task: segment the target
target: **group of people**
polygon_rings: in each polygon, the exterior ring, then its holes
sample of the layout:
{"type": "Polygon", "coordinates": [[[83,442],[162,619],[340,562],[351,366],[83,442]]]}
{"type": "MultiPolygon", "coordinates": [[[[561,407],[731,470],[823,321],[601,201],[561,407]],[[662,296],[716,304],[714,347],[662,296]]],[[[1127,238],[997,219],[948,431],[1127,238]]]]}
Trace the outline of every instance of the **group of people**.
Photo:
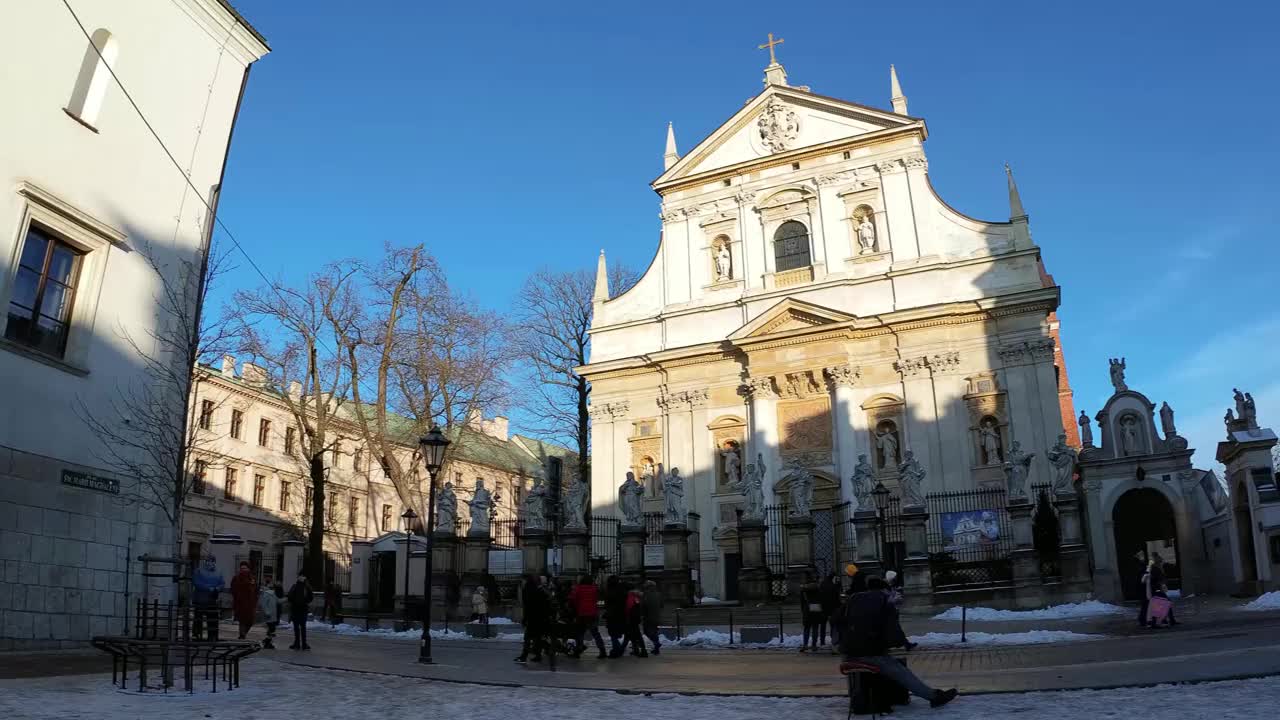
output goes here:
{"type": "Polygon", "coordinates": [[[529,575],[520,589],[525,632],[523,649],[516,663],[539,662],[544,652],[562,653],[577,658],[586,651],[588,634],[594,643],[600,659],[617,659],[628,652],[637,657],[660,654],[661,643],[658,626],[664,601],[655,582],[647,581],[634,588],[614,575],[607,578],[603,595],[591,575],[582,575],[576,584],[554,583],[545,576],[529,575]],[[600,630],[601,604],[606,630],[610,638],[610,646],[607,650],[600,630]],[[651,650],[646,643],[646,637],[652,644],[651,650]]]}
{"type": "Polygon", "coordinates": [[[282,618],[287,617],[294,629],[294,641],[290,649],[310,650],[306,632],[306,623],[314,594],[304,574],[300,574],[287,593],[281,583],[268,580],[259,587],[248,562],[240,562],[237,573],[227,588],[210,558],[194,575],[192,600],[193,610],[192,639],[217,641],[221,613],[220,596],[224,589],[229,590],[232,601],[232,615],[238,625],[238,639],[246,639],[260,612],[264,619],[267,631],[263,644],[264,649],[273,649],[276,632],[282,618]]]}

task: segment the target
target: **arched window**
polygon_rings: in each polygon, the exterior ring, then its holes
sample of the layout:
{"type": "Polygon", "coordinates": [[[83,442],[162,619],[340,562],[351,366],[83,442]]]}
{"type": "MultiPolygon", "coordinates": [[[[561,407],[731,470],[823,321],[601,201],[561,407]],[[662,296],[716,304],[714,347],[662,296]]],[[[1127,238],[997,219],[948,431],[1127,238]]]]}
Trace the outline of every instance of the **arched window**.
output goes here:
{"type": "Polygon", "coordinates": [[[811,263],[810,258],[809,237],[807,229],[803,224],[797,221],[786,221],[775,231],[774,240],[775,264],[775,272],[781,272],[799,268],[808,267],[811,263]]]}
{"type": "Polygon", "coordinates": [[[111,76],[108,66],[115,66],[119,45],[107,29],[98,29],[91,35],[91,43],[86,49],[72,95],[66,110],[85,123],[92,126],[96,123],[111,76]]]}

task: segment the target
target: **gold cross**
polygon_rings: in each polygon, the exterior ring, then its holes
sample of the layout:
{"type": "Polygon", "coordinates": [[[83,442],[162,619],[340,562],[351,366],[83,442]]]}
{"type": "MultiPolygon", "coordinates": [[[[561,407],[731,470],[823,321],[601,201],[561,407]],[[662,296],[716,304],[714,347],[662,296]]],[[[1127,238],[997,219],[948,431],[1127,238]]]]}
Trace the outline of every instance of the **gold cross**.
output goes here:
{"type": "Polygon", "coordinates": [[[770,55],[770,65],[777,65],[775,54],[774,46],[783,43],[785,40],[780,38],[775,41],[772,33],[768,33],[768,42],[757,47],[760,49],[768,48],[770,55]]]}

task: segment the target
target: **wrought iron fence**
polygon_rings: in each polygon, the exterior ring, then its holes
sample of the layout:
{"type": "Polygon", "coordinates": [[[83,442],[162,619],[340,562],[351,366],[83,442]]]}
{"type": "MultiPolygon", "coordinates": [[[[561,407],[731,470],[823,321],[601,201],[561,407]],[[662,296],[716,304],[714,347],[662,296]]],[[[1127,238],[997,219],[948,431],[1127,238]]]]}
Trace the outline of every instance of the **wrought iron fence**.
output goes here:
{"type": "Polygon", "coordinates": [[[1005,490],[1001,488],[981,488],[973,490],[929,494],[926,499],[929,513],[928,528],[928,549],[931,561],[932,582],[935,590],[952,587],[995,586],[1006,585],[1012,581],[1012,565],[1010,554],[1014,548],[1005,490]]]}
{"type": "Polygon", "coordinates": [[[786,525],[788,509],[785,504],[764,507],[763,518],[766,527],[765,538],[765,563],[770,575],[771,585],[771,595],[776,598],[787,597],[786,570],[787,565],[786,542],[786,525]]]}
{"type": "Polygon", "coordinates": [[[591,519],[591,560],[593,574],[601,584],[608,575],[621,572],[621,542],[619,534],[620,520],[615,517],[603,515],[593,515],[591,519]]]}
{"type": "Polygon", "coordinates": [[[520,535],[523,529],[523,519],[505,519],[492,521],[491,527],[492,547],[496,549],[514,550],[521,547],[520,535]]]}
{"type": "Polygon", "coordinates": [[[665,514],[662,512],[646,512],[644,517],[646,532],[646,538],[645,543],[651,545],[659,545],[663,543],[662,532],[665,522],[665,514]]]}

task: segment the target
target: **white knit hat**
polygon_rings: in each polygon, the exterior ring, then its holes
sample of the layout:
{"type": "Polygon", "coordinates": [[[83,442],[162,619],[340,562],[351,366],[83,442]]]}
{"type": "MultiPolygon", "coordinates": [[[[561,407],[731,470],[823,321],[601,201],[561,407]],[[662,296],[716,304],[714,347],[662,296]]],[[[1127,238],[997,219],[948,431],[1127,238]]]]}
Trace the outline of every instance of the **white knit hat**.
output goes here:
{"type": "Polygon", "coordinates": [[[890,570],[885,573],[884,580],[885,578],[886,583],[892,584],[897,576],[896,571],[890,570]]]}

